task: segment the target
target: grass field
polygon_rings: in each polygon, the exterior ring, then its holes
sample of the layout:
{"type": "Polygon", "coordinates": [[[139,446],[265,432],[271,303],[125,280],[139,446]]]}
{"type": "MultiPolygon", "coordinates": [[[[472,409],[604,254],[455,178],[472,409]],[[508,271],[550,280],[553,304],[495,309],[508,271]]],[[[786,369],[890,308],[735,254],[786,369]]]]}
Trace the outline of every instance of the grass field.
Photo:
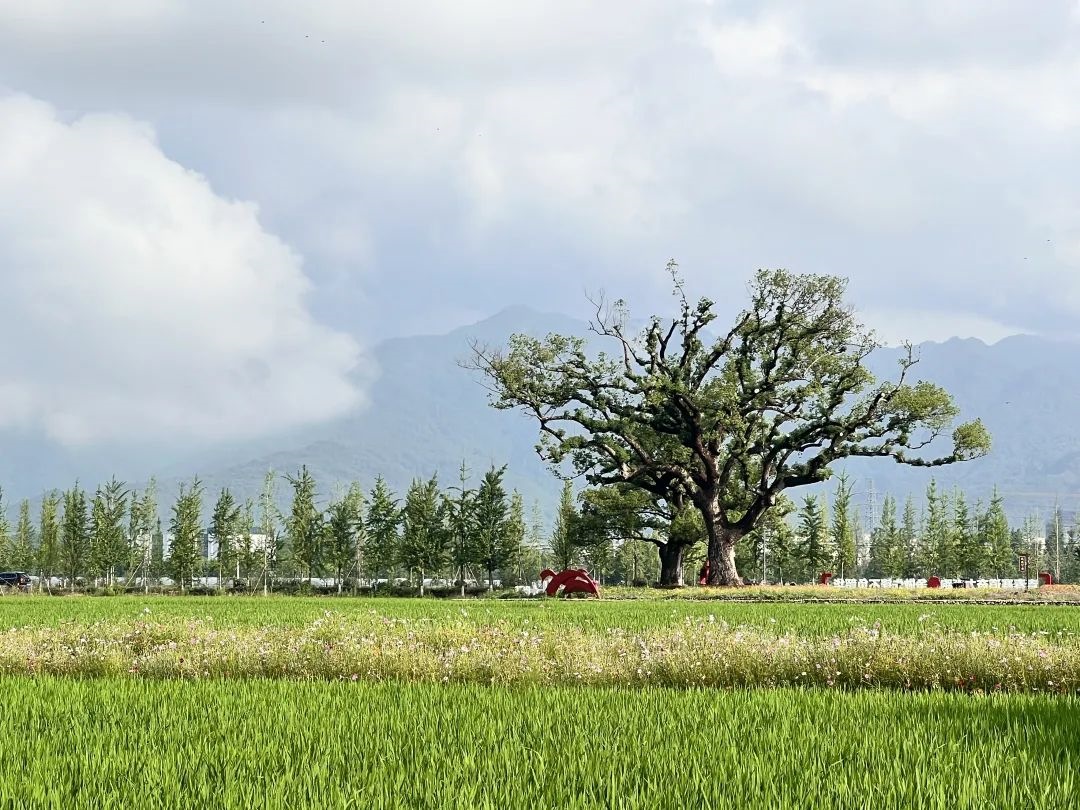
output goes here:
{"type": "Polygon", "coordinates": [[[0,708],[11,721],[0,725],[0,805],[46,807],[459,807],[482,808],[545,807],[677,808],[681,807],[960,808],[1064,808],[1076,805],[1080,704],[1073,697],[1047,700],[1023,696],[974,697],[944,694],[859,693],[783,690],[743,692],[422,686],[252,681],[226,684],[121,680],[91,681],[0,678],[0,708]]]}
{"type": "Polygon", "coordinates": [[[858,626],[879,623],[886,632],[909,634],[939,628],[958,632],[1014,630],[1023,633],[1080,634],[1080,608],[1064,605],[983,605],[916,603],[880,604],[829,604],[741,603],[689,600],[629,600],[621,601],[569,600],[447,600],[394,598],[252,597],[36,597],[19,596],[0,598],[0,628],[56,626],[66,622],[129,621],[149,616],[158,621],[199,619],[224,627],[304,626],[323,617],[327,610],[346,618],[362,620],[375,616],[451,625],[482,626],[496,624],[544,629],[573,628],[591,630],[622,629],[632,631],[675,626],[691,621],[708,619],[779,635],[791,633],[801,636],[831,636],[858,626]]]}
{"type": "Polygon", "coordinates": [[[0,707],[0,807],[616,807],[1067,808],[1080,790],[1080,608],[1041,605],[835,604],[744,604],[686,601],[447,601],[394,599],[94,597],[0,599],[0,707]]]}

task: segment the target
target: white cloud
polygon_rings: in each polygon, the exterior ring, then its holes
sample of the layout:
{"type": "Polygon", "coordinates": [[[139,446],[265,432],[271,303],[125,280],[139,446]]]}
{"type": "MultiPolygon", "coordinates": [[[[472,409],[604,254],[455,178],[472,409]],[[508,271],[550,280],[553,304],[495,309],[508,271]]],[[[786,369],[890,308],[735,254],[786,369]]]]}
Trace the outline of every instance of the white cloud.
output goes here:
{"type": "Polygon", "coordinates": [[[66,109],[124,109],[153,122],[170,155],[201,170],[229,194],[258,201],[269,222],[303,250],[321,295],[348,312],[351,297],[374,296],[376,329],[397,330],[410,318],[439,319],[438,311],[486,311],[517,299],[551,309],[573,309],[583,287],[604,287],[641,302],[664,285],[663,261],[673,254],[717,301],[741,301],[744,280],[760,265],[849,275],[864,307],[914,309],[924,305],[1029,329],[1071,321],[1080,310],[1080,262],[1069,217],[1080,205],[1080,163],[1074,157],[1080,87],[1080,22],[1072,0],[1019,5],[1009,0],[823,0],[579,2],[564,0],[372,3],[270,0],[256,7],[233,0],[110,0],[98,17],[74,0],[37,4],[0,0],[0,77],[66,109]],[[1024,258],[1049,238],[1060,247],[1035,265],[1024,258]]]}
{"type": "Polygon", "coordinates": [[[362,356],[353,339],[320,326],[305,308],[309,283],[296,252],[260,226],[255,205],[218,197],[205,178],[171,161],[159,148],[151,127],[120,115],[88,115],[68,122],[48,105],[24,96],[0,96],[0,278],[0,344],[5,348],[0,373],[0,428],[38,430],[65,444],[163,438],[176,442],[250,436],[338,414],[358,403],[361,394],[350,378],[362,356]]]}

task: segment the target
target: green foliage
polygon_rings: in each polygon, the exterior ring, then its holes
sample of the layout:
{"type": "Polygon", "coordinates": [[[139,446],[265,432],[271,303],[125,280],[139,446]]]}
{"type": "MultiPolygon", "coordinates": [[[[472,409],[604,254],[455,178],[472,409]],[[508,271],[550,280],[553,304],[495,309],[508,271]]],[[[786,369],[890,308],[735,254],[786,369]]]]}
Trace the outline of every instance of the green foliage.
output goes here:
{"type": "Polygon", "coordinates": [[[579,514],[574,504],[572,482],[564,481],[558,508],[550,541],[550,547],[553,565],[556,570],[562,570],[573,566],[579,554],[576,535],[579,514]]]}
{"type": "Polygon", "coordinates": [[[61,496],[56,491],[44,494],[41,503],[39,522],[39,532],[40,538],[37,553],[37,564],[44,588],[48,581],[57,571],[60,564],[60,555],[61,549],[59,511],[61,503],[61,496]]]}
{"type": "Polygon", "coordinates": [[[446,495],[446,514],[448,528],[451,534],[451,561],[461,585],[461,592],[464,596],[467,569],[480,563],[481,553],[477,541],[479,534],[477,526],[476,492],[468,487],[468,472],[464,459],[459,469],[459,485],[453,489],[456,495],[446,495]]]}
{"type": "MultiPolygon", "coordinates": [[[[953,450],[939,457],[923,458],[917,451],[948,435],[958,411],[949,394],[932,383],[906,380],[917,361],[909,346],[896,382],[878,383],[863,363],[878,345],[844,301],[846,282],[836,277],[799,275],[780,270],[760,271],[751,284],[751,303],[729,331],[708,342],[704,336],[716,317],[713,302],[704,297],[693,305],[687,298],[676,266],[670,263],[679,314],[668,322],[654,316],[639,337],[627,333],[628,312],[619,301],[606,316],[601,308],[593,330],[611,342],[614,353],[588,357],[583,339],[552,334],[543,339],[514,334],[506,352],[474,346],[474,366],[492,381],[494,407],[520,409],[537,420],[542,434],[538,452],[554,466],[567,461],[593,485],[631,485],[667,500],[685,499],[700,511],[709,537],[710,580],[715,584],[739,584],[734,552],[738,540],[753,530],[783,490],[828,480],[831,463],[850,457],[884,457],[913,466],[935,466],[970,459],[989,451],[989,435],[979,421],[952,430],[953,450]]],[[[841,563],[847,561],[847,541],[840,545],[841,563]]]]}
{"type": "Polygon", "coordinates": [[[851,502],[853,485],[845,472],[838,476],[837,486],[834,495],[832,512],[831,543],[835,551],[834,567],[840,578],[854,575],[856,566],[856,541],[851,502]]]}
{"type": "Polygon", "coordinates": [[[151,478],[143,492],[133,491],[130,498],[129,519],[129,544],[131,551],[131,564],[139,568],[145,583],[151,577],[159,577],[163,572],[162,556],[163,552],[157,501],[157,488],[155,479],[151,478]]]}
{"type": "Polygon", "coordinates": [[[400,529],[403,515],[397,500],[384,480],[379,476],[371,492],[365,523],[366,542],[365,547],[365,560],[368,571],[376,577],[383,576],[389,577],[400,556],[400,529]]]}
{"type": "Polygon", "coordinates": [[[852,807],[1065,808],[1078,789],[1072,749],[1080,733],[1080,700],[1019,695],[971,696],[943,693],[898,694],[889,692],[646,690],[263,681],[242,683],[178,681],[22,679],[0,680],[9,711],[23,722],[5,724],[0,733],[0,804],[16,807],[125,807],[186,808],[317,807],[332,810],[361,807],[521,808],[761,808],[852,807]],[[552,718],[574,718],[574,733],[552,718]],[[140,720],[118,723],[117,714],[140,720]]]}
{"type": "Polygon", "coordinates": [[[803,569],[803,578],[813,581],[826,570],[833,555],[829,545],[827,523],[824,511],[817,497],[806,496],[798,516],[799,556],[803,569]]]}
{"type": "Polygon", "coordinates": [[[484,476],[476,493],[474,507],[476,539],[476,547],[479,553],[479,561],[487,572],[489,588],[491,590],[495,572],[512,562],[513,555],[520,547],[520,538],[511,536],[509,506],[502,482],[506,466],[498,469],[492,467],[484,476]]]}
{"type": "Polygon", "coordinates": [[[288,476],[287,479],[293,489],[293,498],[290,512],[286,520],[285,528],[291,545],[293,558],[299,566],[301,574],[310,581],[320,564],[321,542],[324,535],[323,516],[315,505],[316,491],[315,480],[304,465],[296,476],[288,476]]]}
{"type": "Polygon", "coordinates": [[[9,561],[11,554],[12,537],[11,536],[11,529],[7,513],[7,506],[4,500],[3,489],[0,487],[0,564],[5,568],[9,567],[9,561]]]}
{"type": "MultiPolygon", "coordinates": [[[[872,534],[867,575],[872,578],[901,578],[906,575],[909,563],[909,551],[903,528],[897,522],[897,505],[894,497],[887,495],[883,502],[882,514],[879,526],[875,528],[872,534]]],[[[912,513],[909,518],[914,521],[913,504],[909,503],[912,513]]]]}
{"type": "Polygon", "coordinates": [[[961,490],[957,490],[953,497],[953,520],[952,535],[955,564],[954,568],[963,578],[976,578],[987,569],[985,550],[979,530],[978,508],[974,516],[969,510],[965,496],[961,490]]]}
{"type": "Polygon", "coordinates": [[[107,586],[111,583],[120,566],[127,562],[130,550],[128,533],[124,525],[127,514],[127,503],[128,493],[124,484],[113,477],[108,483],[98,488],[91,505],[90,546],[90,563],[94,574],[105,578],[107,586]]]}
{"type": "Polygon", "coordinates": [[[18,519],[10,553],[9,563],[12,568],[22,571],[31,571],[35,558],[37,533],[32,523],[30,515],[30,502],[25,499],[20,502],[18,519]]]}
{"type": "Polygon", "coordinates": [[[222,488],[212,513],[210,533],[215,539],[217,546],[218,578],[219,588],[223,584],[225,576],[237,559],[241,512],[240,508],[231,492],[228,488],[222,488]]]}
{"type": "Polygon", "coordinates": [[[198,572],[200,565],[200,555],[202,492],[202,484],[196,477],[189,486],[181,485],[177,499],[173,507],[170,524],[171,540],[169,552],[168,569],[170,575],[179,585],[182,591],[191,586],[193,578],[198,572]]]}
{"type": "Polygon", "coordinates": [[[61,532],[61,563],[70,587],[74,589],[77,578],[85,576],[90,554],[90,540],[89,519],[85,492],[76,483],[73,488],[64,493],[64,508],[61,532]]]}
{"type": "Polygon", "coordinates": [[[364,525],[363,505],[365,501],[358,484],[354,484],[344,496],[332,502],[329,507],[325,527],[326,534],[325,541],[327,560],[333,570],[340,594],[342,587],[342,581],[351,570],[358,574],[358,554],[363,545],[364,525]]]}
{"type": "Polygon", "coordinates": [[[989,561],[989,573],[996,577],[1012,577],[1016,569],[1015,556],[1011,542],[1011,534],[1004,506],[1004,499],[995,487],[984,522],[987,550],[989,561]]]}
{"type": "Polygon", "coordinates": [[[433,476],[427,481],[415,480],[407,492],[402,513],[402,530],[400,544],[399,561],[409,572],[416,570],[419,576],[421,595],[425,576],[439,571],[446,562],[449,554],[450,535],[446,522],[446,508],[441,499],[437,477],[433,476]]]}

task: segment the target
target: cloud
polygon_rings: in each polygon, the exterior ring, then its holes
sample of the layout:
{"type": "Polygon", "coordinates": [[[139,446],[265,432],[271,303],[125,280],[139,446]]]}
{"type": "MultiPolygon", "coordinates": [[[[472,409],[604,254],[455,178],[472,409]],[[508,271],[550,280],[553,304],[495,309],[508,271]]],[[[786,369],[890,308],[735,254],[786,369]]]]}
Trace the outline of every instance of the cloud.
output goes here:
{"type": "Polygon", "coordinates": [[[582,289],[608,288],[646,313],[666,287],[664,262],[678,257],[693,287],[736,309],[753,269],[766,265],[851,276],[854,301],[869,311],[932,309],[959,331],[974,323],[1011,324],[1028,331],[1068,329],[1080,312],[1080,255],[1073,214],[1080,209],[1080,163],[1075,154],[1080,84],[1080,17],[1072,0],[1020,5],[1004,0],[909,0],[796,2],[792,0],[644,0],[630,4],[544,0],[356,4],[343,0],[269,1],[257,7],[234,1],[111,0],[100,14],[73,0],[26,5],[0,2],[0,77],[65,109],[122,109],[152,122],[168,154],[208,176],[221,193],[259,202],[262,219],[310,258],[311,308],[340,328],[396,334],[413,322],[442,322],[446,312],[491,311],[518,300],[561,311],[580,306],[582,289]]]}
{"type": "Polygon", "coordinates": [[[0,428],[42,432],[65,445],[164,438],[176,443],[251,436],[330,417],[357,405],[362,397],[354,378],[363,357],[354,339],[319,325],[305,307],[310,285],[296,251],[261,227],[256,205],[219,197],[205,178],[169,159],[157,144],[153,127],[121,115],[95,114],[67,120],[46,104],[23,95],[0,96],[0,275],[5,293],[0,299],[0,343],[5,351],[0,369],[0,428]]]}

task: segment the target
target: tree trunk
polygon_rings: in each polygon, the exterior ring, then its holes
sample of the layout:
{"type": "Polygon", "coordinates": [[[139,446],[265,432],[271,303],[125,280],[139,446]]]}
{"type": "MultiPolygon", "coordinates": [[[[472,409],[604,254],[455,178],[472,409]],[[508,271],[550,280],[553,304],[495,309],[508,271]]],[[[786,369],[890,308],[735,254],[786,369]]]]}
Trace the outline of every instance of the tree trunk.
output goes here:
{"type": "Polygon", "coordinates": [[[741,535],[737,532],[723,529],[714,522],[707,524],[709,536],[708,557],[709,570],[707,584],[713,586],[732,586],[737,587],[744,584],[738,572],[735,561],[735,546],[741,535]]]}
{"type": "Polygon", "coordinates": [[[682,559],[685,548],[683,544],[663,543],[658,545],[658,550],[661,566],[659,585],[666,587],[678,587],[684,585],[682,559]]]}

